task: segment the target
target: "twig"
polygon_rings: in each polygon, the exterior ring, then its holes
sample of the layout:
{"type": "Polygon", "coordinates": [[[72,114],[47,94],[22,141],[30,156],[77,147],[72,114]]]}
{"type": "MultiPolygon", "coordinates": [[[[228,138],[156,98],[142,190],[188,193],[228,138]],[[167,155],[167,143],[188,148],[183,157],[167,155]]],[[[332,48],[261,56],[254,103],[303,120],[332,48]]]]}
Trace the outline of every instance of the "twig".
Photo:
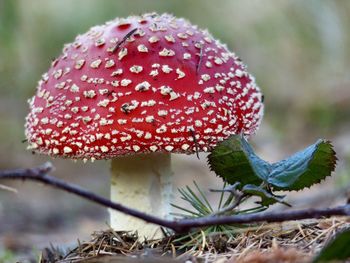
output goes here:
{"type": "Polygon", "coordinates": [[[120,42],[115,45],[115,47],[113,47],[112,53],[114,53],[125,41],[135,33],[138,29],[139,28],[136,28],[132,30],[126,34],[120,42]]]}
{"type": "Polygon", "coordinates": [[[247,196],[246,195],[242,193],[240,193],[235,196],[234,202],[228,206],[213,213],[211,214],[216,216],[225,214],[225,213],[233,211],[236,208],[240,205],[243,198],[247,196]]]}
{"type": "Polygon", "coordinates": [[[196,156],[199,160],[200,159],[199,154],[199,147],[195,132],[193,129],[188,130],[190,131],[191,135],[193,138],[193,139],[195,146],[196,156]]]}
{"type": "Polygon", "coordinates": [[[86,199],[104,206],[135,217],[145,221],[159,225],[173,230],[176,232],[186,232],[194,228],[217,225],[234,224],[249,224],[259,222],[280,222],[284,221],[326,217],[337,216],[350,216],[350,204],[345,205],[332,208],[314,209],[307,209],[294,211],[274,212],[269,212],[249,214],[229,216],[210,216],[194,219],[184,219],[176,221],[163,219],[150,215],[141,212],[111,201],[78,186],[48,175],[47,174],[53,170],[53,166],[49,163],[35,168],[27,169],[20,169],[4,171],[0,172],[0,179],[31,180],[38,181],[43,183],[79,196],[86,199]]]}
{"type": "Polygon", "coordinates": [[[3,190],[8,191],[14,193],[18,193],[17,189],[13,188],[12,187],[0,184],[0,190],[3,190]]]}
{"type": "Polygon", "coordinates": [[[24,169],[18,169],[10,170],[0,171],[0,179],[31,179],[31,177],[35,178],[44,176],[54,170],[54,168],[51,163],[48,162],[40,166],[34,168],[24,169]]]}
{"type": "Polygon", "coordinates": [[[196,73],[197,75],[201,66],[202,61],[203,53],[204,44],[201,44],[200,48],[199,59],[198,63],[196,67],[196,73]]]}
{"type": "Polygon", "coordinates": [[[0,179],[8,179],[31,180],[38,181],[50,185],[54,187],[79,196],[86,199],[104,206],[144,220],[145,221],[171,228],[166,220],[161,219],[127,207],[117,203],[112,202],[104,197],[97,195],[77,185],[70,183],[68,183],[52,176],[46,175],[54,169],[50,162],[43,165],[35,168],[27,169],[19,169],[7,171],[0,172],[0,179]]]}
{"type": "Polygon", "coordinates": [[[240,184],[241,183],[237,182],[236,183],[225,188],[221,190],[214,189],[210,189],[211,192],[229,192],[230,194],[230,196],[228,200],[232,201],[232,198],[234,198],[234,202],[233,202],[225,207],[211,214],[212,216],[216,215],[216,216],[225,214],[226,213],[232,211],[241,204],[241,202],[246,196],[246,194],[245,194],[237,189],[237,188],[240,184]]]}

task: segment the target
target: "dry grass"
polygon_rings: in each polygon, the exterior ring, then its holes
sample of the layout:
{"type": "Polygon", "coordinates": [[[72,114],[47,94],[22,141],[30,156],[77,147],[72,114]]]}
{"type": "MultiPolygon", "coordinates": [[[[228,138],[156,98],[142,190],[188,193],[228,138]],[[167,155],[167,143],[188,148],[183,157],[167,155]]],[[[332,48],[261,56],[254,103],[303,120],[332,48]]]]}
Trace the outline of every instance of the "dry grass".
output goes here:
{"type": "Polygon", "coordinates": [[[221,234],[206,236],[197,249],[178,250],[182,244],[174,241],[174,237],[168,237],[161,240],[149,241],[142,243],[138,242],[136,235],[110,230],[93,233],[91,240],[86,242],[78,242],[78,246],[65,255],[56,249],[45,249],[40,263],[49,262],[131,262],[188,262],[238,262],[242,263],[255,262],[307,262],[339,231],[350,226],[350,221],[346,218],[330,218],[332,219],[312,220],[297,222],[287,222],[280,224],[264,224],[258,227],[243,229],[233,238],[229,238],[225,235],[221,234]]]}

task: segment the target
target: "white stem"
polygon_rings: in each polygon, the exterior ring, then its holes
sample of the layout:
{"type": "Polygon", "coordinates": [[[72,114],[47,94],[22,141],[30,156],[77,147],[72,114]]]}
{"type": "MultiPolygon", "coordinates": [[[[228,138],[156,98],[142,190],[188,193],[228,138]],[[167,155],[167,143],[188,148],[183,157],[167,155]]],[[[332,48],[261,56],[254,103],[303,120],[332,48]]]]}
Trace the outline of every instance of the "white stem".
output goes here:
{"type": "MultiPolygon", "coordinates": [[[[170,154],[158,153],[152,154],[142,154],[116,158],[112,160],[111,177],[111,201],[117,202],[129,207],[163,218],[169,218],[171,210],[170,204],[173,197],[172,177],[173,173],[171,169],[171,158],[170,154]]],[[[113,229],[127,231],[138,232],[140,238],[146,237],[148,240],[162,237],[162,233],[159,226],[154,225],[116,211],[110,209],[110,224],[113,229]]]]}

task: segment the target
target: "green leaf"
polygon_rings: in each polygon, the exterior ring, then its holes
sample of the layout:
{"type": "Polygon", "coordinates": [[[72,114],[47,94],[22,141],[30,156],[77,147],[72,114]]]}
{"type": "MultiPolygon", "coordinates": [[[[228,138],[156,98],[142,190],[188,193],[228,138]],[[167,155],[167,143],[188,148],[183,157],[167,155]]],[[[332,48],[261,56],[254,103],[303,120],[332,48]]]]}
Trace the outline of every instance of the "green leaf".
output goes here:
{"type": "Polygon", "coordinates": [[[300,190],[304,188],[312,186],[314,184],[318,183],[330,175],[335,168],[337,158],[332,146],[329,141],[319,140],[316,143],[310,146],[286,159],[276,163],[272,164],[272,170],[268,177],[267,182],[272,185],[274,189],[281,190],[300,190]]]}
{"type": "Polygon", "coordinates": [[[285,191],[300,190],[320,182],[328,176],[334,171],[337,159],[333,147],[329,141],[323,140],[319,140],[314,144],[284,160],[271,164],[263,160],[256,155],[247,141],[241,136],[235,135],[220,143],[213,150],[208,157],[208,162],[211,169],[226,182],[232,185],[237,182],[241,183],[241,187],[248,184],[259,185],[263,182],[270,185],[276,190],[287,190],[285,191]]]}
{"type": "Polygon", "coordinates": [[[327,245],[322,249],[318,256],[314,259],[313,263],[336,261],[342,261],[350,258],[350,251],[349,247],[350,241],[350,228],[348,228],[340,233],[327,245]]]}
{"type": "Polygon", "coordinates": [[[250,184],[258,185],[267,180],[270,168],[270,164],[259,158],[248,143],[242,136],[235,135],[219,143],[208,156],[208,162],[211,169],[227,183],[232,184],[239,182],[243,185],[250,184]]]}
{"type": "Polygon", "coordinates": [[[246,185],[242,188],[242,192],[249,195],[253,196],[257,196],[261,198],[261,201],[258,202],[258,204],[262,204],[261,205],[266,207],[276,203],[281,203],[286,205],[288,206],[290,205],[283,201],[283,200],[285,196],[281,196],[275,195],[271,193],[259,186],[251,185],[246,185]]]}

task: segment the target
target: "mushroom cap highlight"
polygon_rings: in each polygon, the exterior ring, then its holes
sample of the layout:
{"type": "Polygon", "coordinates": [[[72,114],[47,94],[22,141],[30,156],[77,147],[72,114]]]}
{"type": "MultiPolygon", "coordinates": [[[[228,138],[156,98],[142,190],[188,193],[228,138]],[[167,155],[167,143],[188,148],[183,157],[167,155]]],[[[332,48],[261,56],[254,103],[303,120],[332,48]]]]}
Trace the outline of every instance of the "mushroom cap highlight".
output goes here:
{"type": "Polygon", "coordinates": [[[168,14],[158,15],[153,13],[144,15],[112,20],[103,25],[92,27],[87,33],[77,36],[74,42],[64,46],[63,53],[53,61],[48,71],[39,82],[35,96],[29,101],[30,112],[26,119],[25,131],[29,144],[29,148],[53,156],[61,156],[76,159],[107,159],[129,154],[160,152],[183,153],[193,153],[197,151],[209,151],[219,142],[234,134],[253,135],[257,129],[263,116],[263,98],[260,90],[240,59],[206,31],[200,29],[181,18],[176,18],[168,14]]]}

